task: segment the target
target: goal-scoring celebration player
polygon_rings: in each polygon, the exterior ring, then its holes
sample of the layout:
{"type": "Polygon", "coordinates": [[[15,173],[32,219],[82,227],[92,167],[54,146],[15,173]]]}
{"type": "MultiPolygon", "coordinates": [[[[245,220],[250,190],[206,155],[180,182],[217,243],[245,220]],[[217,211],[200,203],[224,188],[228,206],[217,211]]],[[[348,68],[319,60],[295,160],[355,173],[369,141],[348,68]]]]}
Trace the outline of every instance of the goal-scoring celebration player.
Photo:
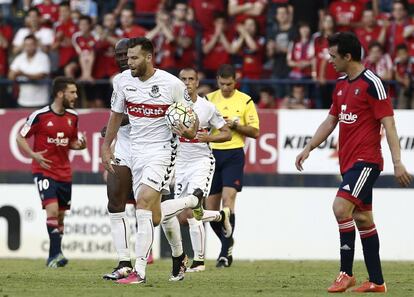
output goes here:
{"type": "MultiPolygon", "coordinates": [[[[108,171],[115,173],[112,164],[113,156],[111,149],[111,145],[119,129],[126,107],[131,125],[131,145],[133,188],[136,199],[136,214],[138,229],[135,248],[136,256],[135,269],[128,277],[116,281],[122,284],[137,284],[146,282],[146,270],[147,260],[154,238],[154,227],[160,223],[161,218],[160,195],[169,192],[169,186],[174,168],[178,145],[177,138],[168,127],[164,117],[167,109],[173,102],[181,102],[185,105],[190,106],[191,100],[186,91],[185,85],[176,77],[160,69],[154,69],[153,64],[154,47],[149,39],[142,37],[130,39],[128,43],[128,65],[130,69],[122,72],[119,82],[118,89],[113,98],[114,102],[101,152],[103,165],[108,171]]],[[[190,139],[195,138],[198,127],[198,120],[189,129],[180,125],[180,135],[190,139]]],[[[174,265],[185,266],[185,257],[184,252],[181,256],[173,258],[173,272],[174,265]]],[[[193,198],[199,200],[200,208],[203,199],[201,190],[201,194],[193,198]]]]}
{"type": "Polygon", "coordinates": [[[357,292],[386,292],[386,286],[383,277],[379,253],[379,239],[372,212],[372,197],[373,187],[383,168],[383,160],[381,152],[381,125],[385,129],[388,145],[391,152],[395,177],[401,186],[408,186],[411,181],[411,177],[407,172],[401,160],[399,140],[396,129],[391,101],[380,78],[361,64],[361,45],[354,33],[340,32],[328,37],[329,51],[331,61],[338,72],[342,72],[346,74],[338,79],[333,94],[331,107],[328,116],[319,127],[310,141],[301,153],[297,156],[295,164],[298,170],[303,171],[303,163],[308,157],[312,150],[325,141],[339,123],[339,156],[340,170],[343,180],[340,185],[333,203],[333,211],[338,223],[340,238],[340,272],[333,284],[328,288],[328,292],[343,292],[356,284],[356,279],[353,273],[353,267],[355,240],[356,235],[355,224],[358,228],[363,248],[364,259],[370,279],[353,290],[357,292]]]}
{"type": "Polygon", "coordinates": [[[32,158],[32,174],[41,199],[42,207],[46,210],[47,218],[46,224],[50,242],[47,266],[53,268],[65,266],[69,261],[62,255],[61,243],[64,231],[64,222],[65,210],[70,209],[71,201],[72,173],[68,156],[69,150],[81,150],[86,148],[86,141],[83,136],[78,139],[78,115],[74,108],[77,97],[77,87],[74,79],[63,77],[57,77],[53,82],[52,90],[53,102],[49,105],[33,112],[28,118],[16,139],[20,148],[32,158]],[[34,136],[33,148],[31,148],[26,139],[34,136]]]}
{"type": "MultiPolygon", "coordinates": [[[[237,193],[242,190],[243,180],[244,158],[244,148],[245,137],[256,138],[259,136],[259,120],[254,103],[250,96],[236,89],[236,72],[232,65],[224,64],[218,69],[217,76],[217,82],[219,89],[207,95],[207,99],[214,104],[227,123],[232,133],[232,140],[220,143],[211,143],[211,145],[216,162],[215,170],[211,187],[210,195],[206,201],[206,209],[211,210],[220,210],[221,202],[223,207],[229,207],[231,211],[230,220],[232,227],[232,233],[230,237],[224,235],[222,222],[210,222],[212,228],[221,241],[221,250],[216,265],[218,267],[228,267],[233,263],[232,250],[234,242],[233,237],[235,222],[235,203],[237,193]]],[[[212,135],[216,135],[218,131],[214,129],[212,135]]]]}

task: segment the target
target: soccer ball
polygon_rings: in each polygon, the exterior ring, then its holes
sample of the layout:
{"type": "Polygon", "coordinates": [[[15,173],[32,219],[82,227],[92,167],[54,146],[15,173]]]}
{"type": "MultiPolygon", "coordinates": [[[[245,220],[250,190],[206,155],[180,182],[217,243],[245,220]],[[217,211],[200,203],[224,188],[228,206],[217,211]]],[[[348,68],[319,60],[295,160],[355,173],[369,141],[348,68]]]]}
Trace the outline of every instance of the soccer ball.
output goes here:
{"type": "Polygon", "coordinates": [[[188,128],[195,122],[195,114],[192,108],[184,105],[179,102],[177,102],[170,105],[165,114],[165,118],[168,126],[171,129],[177,126],[180,122],[185,126],[188,128]]]}

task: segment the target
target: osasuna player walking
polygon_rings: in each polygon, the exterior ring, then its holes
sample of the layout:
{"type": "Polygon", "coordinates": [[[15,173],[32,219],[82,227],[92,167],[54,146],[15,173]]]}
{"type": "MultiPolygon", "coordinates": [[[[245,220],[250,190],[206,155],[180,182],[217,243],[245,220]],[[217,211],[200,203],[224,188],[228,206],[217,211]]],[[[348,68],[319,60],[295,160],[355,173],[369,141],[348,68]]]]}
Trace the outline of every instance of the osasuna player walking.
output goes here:
{"type": "Polygon", "coordinates": [[[40,197],[43,207],[46,211],[47,217],[46,224],[50,242],[47,266],[53,268],[66,266],[68,260],[62,255],[61,244],[64,231],[64,222],[65,210],[70,209],[71,199],[72,173],[68,156],[69,150],[81,150],[86,148],[86,142],[84,138],[78,139],[78,116],[74,108],[77,97],[77,89],[75,81],[69,78],[59,77],[54,80],[52,89],[53,103],[32,113],[17,136],[17,142],[20,148],[32,158],[32,172],[40,197]],[[26,139],[34,136],[33,150],[29,145],[26,139]]]}
{"type": "MultiPolygon", "coordinates": [[[[104,275],[103,279],[116,280],[126,277],[132,270],[132,266],[130,257],[129,238],[130,238],[129,231],[130,226],[128,220],[125,210],[126,204],[131,196],[132,189],[131,160],[130,143],[131,143],[129,135],[131,128],[127,114],[124,114],[116,139],[114,151],[114,155],[115,159],[113,163],[114,174],[109,172],[107,178],[108,211],[110,219],[112,240],[118,256],[118,266],[110,273],[104,275]]],[[[128,39],[120,39],[115,46],[115,57],[119,67],[123,71],[128,69],[127,59],[128,39]]],[[[117,74],[113,79],[113,97],[115,96],[118,89],[121,74],[117,74]]],[[[111,101],[111,106],[115,103],[111,101]]]]}
{"type": "Polygon", "coordinates": [[[302,165],[314,148],[327,139],[339,121],[339,155],[340,169],[343,179],[333,204],[333,210],[338,223],[340,238],[340,253],[341,263],[339,275],[329,288],[328,292],[343,292],[357,283],[352,271],[354,255],[355,238],[356,234],[355,229],[356,224],[360,234],[365,262],[370,279],[354,290],[356,292],[387,292],[382,272],[379,253],[379,239],[373,219],[372,208],[372,189],[383,168],[383,160],[381,152],[381,125],[384,127],[394,166],[395,177],[402,186],[407,186],[411,181],[411,177],[407,172],[401,160],[399,141],[394,121],[392,104],[379,77],[369,70],[364,68],[360,61],[361,55],[361,44],[353,33],[342,32],[335,34],[328,38],[330,56],[333,64],[338,72],[344,72],[346,75],[338,79],[333,95],[332,105],[328,116],[318,129],[303,151],[297,156],[295,164],[298,170],[303,171],[302,165]]]}
{"type": "MultiPolygon", "coordinates": [[[[180,71],[179,76],[186,86],[191,99],[194,104],[193,109],[197,115],[199,120],[199,129],[196,138],[190,140],[180,136],[180,145],[178,150],[177,161],[175,171],[175,200],[162,202],[162,211],[166,219],[162,223],[165,233],[172,232],[177,238],[178,247],[171,245],[172,249],[177,248],[182,249],[180,228],[176,217],[168,218],[170,214],[177,214],[177,212],[182,210],[185,205],[177,209],[177,202],[181,202],[180,198],[186,197],[197,189],[202,189],[205,198],[207,197],[210,189],[215,167],[215,161],[209,142],[223,142],[231,140],[231,133],[224,120],[213,104],[209,102],[204,98],[197,95],[197,89],[199,82],[197,73],[194,69],[188,68],[180,71]],[[212,128],[218,129],[219,133],[213,136],[210,132],[212,128]]],[[[203,221],[213,221],[222,222],[225,228],[226,234],[230,235],[232,230],[229,219],[230,213],[230,208],[225,208],[221,211],[204,210],[202,214],[195,213],[193,217],[192,210],[187,208],[181,215],[181,218],[188,221],[192,245],[194,253],[194,259],[192,265],[187,271],[194,272],[205,270],[204,260],[205,248],[205,234],[203,221]]]]}
{"type": "MultiPolygon", "coordinates": [[[[123,284],[144,283],[146,279],[146,269],[147,259],[152,246],[154,235],[154,225],[158,225],[161,219],[160,202],[160,195],[169,192],[169,185],[176,158],[178,142],[175,136],[168,127],[164,117],[165,112],[172,103],[181,102],[189,106],[192,102],[186,91],[185,85],[176,77],[160,69],[154,69],[152,62],[154,53],[153,44],[146,38],[139,37],[128,40],[128,65],[130,69],[123,72],[119,80],[119,85],[114,100],[104,142],[102,146],[102,162],[107,170],[114,173],[112,164],[113,156],[110,147],[119,129],[125,108],[127,109],[131,126],[131,145],[133,188],[137,200],[136,209],[136,214],[138,229],[136,241],[136,255],[135,270],[126,278],[117,281],[123,284]]],[[[179,131],[180,135],[190,139],[194,138],[199,124],[195,123],[191,128],[185,128],[181,125],[179,131]]],[[[184,266],[186,256],[182,255],[174,259],[174,263],[184,266]]],[[[192,196],[201,208],[202,194],[198,197],[192,196]]]]}

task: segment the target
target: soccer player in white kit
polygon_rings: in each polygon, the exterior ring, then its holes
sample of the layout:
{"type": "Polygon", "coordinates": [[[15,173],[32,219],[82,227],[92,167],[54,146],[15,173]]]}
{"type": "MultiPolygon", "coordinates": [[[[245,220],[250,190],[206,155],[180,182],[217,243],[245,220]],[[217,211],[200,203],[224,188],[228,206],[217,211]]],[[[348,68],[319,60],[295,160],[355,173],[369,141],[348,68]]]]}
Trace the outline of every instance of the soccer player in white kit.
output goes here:
{"type": "MultiPolygon", "coordinates": [[[[191,140],[180,137],[180,144],[177,159],[176,169],[175,198],[181,198],[188,195],[198,188],[202,189],[205,197],[208,197],[215,167],[215,159],[209,144],[211,142],[225,142],[231,140],[231,133],[225,121],[214,105],[203,97],[197,96],[197,88],[199,84],[197,73],[194,69],[187,68],[180,71],[179,78],[183,81],[194,104],[193,108],[199,119],[199,129],[196,138],[191,140]],[[220,132],[216,135],[210,135],[211,128],[216,128],[220,132]]],[[[208,210],[204,210],[201,220],[195,219],[191,210],[188,209],[182,213],[181,218],[188,221],[191,241],[194,254],[193,264],[186,272],[196,272],[205,270],[204,260],[205,248],[205,234],[203,222],[210,221],[222,222],[225,234],[232,234],[232,228],[229,220],[230,212],[230,208],[224,208],[220,211],[208,210]]]]}
{"type": "MultiPolygon", "coordinates": [[[[178,144],[177,139],[168,127],[164,115],[169,106],[175,102],[181,102],[188,106],[192,105],[191,99],[188,94],[184,84],[176,77],[160,69],[154,69],[152,62],[154,53],[154,49],[151,41],[143,37],[129,39],[128,45],[128,65],[130,69],[122,72],[119,82],[118,90],[113,98],[114,102],[104,142],[102,146],[102,162],[106,170],[115,173],[111,163],[114,157],[110,148],[120,126],[125,108],[127,109],[131,126],[131,145],[133,188],[137,202],[136,207],[136,214],[138,229],[136,240],[136,256],[135,269],[128,277],[116,281],[122,284],[137,284],[146,282],[146,270],[147,260],[154,238],[154,226],[161,222],[160,195],[169,192],[169,185],[174,168],[178,144]]],[[[198,125],[198,120],[189,128],[185,128],[182,124],[175,131],[181,136],[191,139],[195,138],[198,125]]],[[[203,195],[192,196],[199,208],[203,200],[203,195]]],[[[181,257],[177,257],[177,261],[184,260],[185,254],[181,257]]]]}

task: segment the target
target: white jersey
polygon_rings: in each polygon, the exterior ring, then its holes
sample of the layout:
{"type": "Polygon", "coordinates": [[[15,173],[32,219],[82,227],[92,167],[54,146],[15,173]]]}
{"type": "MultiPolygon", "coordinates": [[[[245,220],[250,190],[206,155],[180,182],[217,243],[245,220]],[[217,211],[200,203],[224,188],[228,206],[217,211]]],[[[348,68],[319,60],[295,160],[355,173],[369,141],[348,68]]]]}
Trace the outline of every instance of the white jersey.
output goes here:
{"type": "MultiPolygon", "coordinates": [[[[197,101],[194,103],[193,108],[199,119],[199,132],[205,132],[210,133],[212,128],[219,129],[223,127],[226,123],[222,116],[220,114],[215,105],[204,98],[197,95],[197,101]]],[[[209,157],[211,153],[210,145],[207,143],[198,142],[197,138],[191,140],[186,138],[180,137],[180,144],[178,154],[178,160],[186,162],[192,162],[195,158],[202,157],[209,157]]]]}
{"type": "Polygon", "coordinates": [[[126,109],[128,113],[131,126],[131,134],[132,148],[137,147],[143,147],[148,144],[157,143],[165,143],[170,141],[172,137],[172,132],[168,127],[164,117],[165,113],[169,106],[175,102],[181,102],[189,107],[192,103],[185,86],[183,82],[173,75],[157,68],[154,75],[145,81],[142,81],[137,78],[132,76],[130,70],[124,70],[119,78],[118,89],[113,98],[112,111],[122,113],[126,109]]]}
{"type": "MultiPolygon", "coordinates": [[[[117,134],[117,138],[115,144],[114,155],[116,160],[116,164],[122,166],[126,166],[130,168],[131,164],[130,165],[131,152],[130,148],[131,144],[130,138],[131,124],[126,124],[128,125],[121,126],[117,134]]],[[[119,88],[119,82],[121,75],[121,73],[118,74],[113,77],[113,91],[111,101],[111,110],[115,104],[114,99],[119,88]]],[[[124,112],[126,113],[126,109],[124,112]]]]}

